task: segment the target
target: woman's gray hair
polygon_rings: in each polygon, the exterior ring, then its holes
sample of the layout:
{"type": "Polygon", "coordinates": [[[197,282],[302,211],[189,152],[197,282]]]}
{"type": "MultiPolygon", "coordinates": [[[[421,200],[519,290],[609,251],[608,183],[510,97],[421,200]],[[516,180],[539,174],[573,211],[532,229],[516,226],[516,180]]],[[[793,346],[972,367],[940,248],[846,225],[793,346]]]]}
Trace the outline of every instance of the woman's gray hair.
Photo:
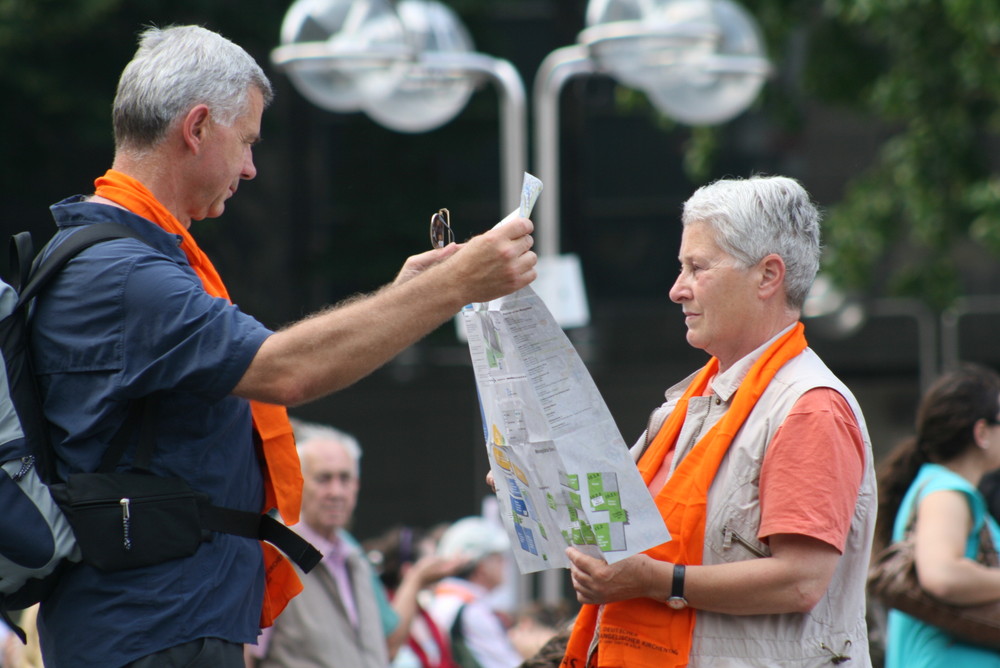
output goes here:
{"type": "Polygon", "coordinates": [[[726,179],[701,187],[684,204],[682,222],[685,226],[700,222],[708,223],[714,231],[716,241],[725,252],[731,255],[744,267],[751,267],[771,253],[779,255],[786,265],[785,284],[787,304],[797,310],[801,309],[818,270],[821,252],[820,233],[820,212],[803,187],[793,178],[774,176],[754,176],[748,179],[726,179]]]}
{"type": "Polygon", "coordinates": [[[229,127],[248,106],[250,86],[254,86],[262,93],[265,108],[273,97],[273,89],[262,69],[244,49],[218,34],[198,25],[145,29],[140,36],[138,48],[133,58],[122,72],[113,106],[113,121],[116,146],[137,149],[151,148],[160,141],[173,121],[198,104],[207,104],[214,119],[229,127]]]}

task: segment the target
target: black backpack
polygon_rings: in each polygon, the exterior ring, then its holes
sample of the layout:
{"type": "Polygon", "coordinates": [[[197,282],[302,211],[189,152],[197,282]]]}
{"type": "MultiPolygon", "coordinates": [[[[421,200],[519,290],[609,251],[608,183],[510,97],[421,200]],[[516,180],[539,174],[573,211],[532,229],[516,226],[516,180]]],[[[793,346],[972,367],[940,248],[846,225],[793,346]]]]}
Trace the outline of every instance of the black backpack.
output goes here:
{"type": "Polygon", "coordinates": [[[157,402],[154,396],[137,401],[109,446],[97,472],[73,474],[64,482],[55,475],[54,458],[28,348],[28,321],[33,300],[70,259],[94,244],[121,238],[143,239],[126,227],[115,223],[96,223],[73,233],[46,254],[46,248],[35,258],[30,235],[26,231],[11,237],[11,285],[0,281],[0,429],[0,552],[0,615],[24,642],[25,636],[8,614],[45,600],[63,569],[80,559],[101,570],[111,571],[150,565],[192,554],[212,530],[272,542],[307,573],[322,557],[308,542],[269,515],[213,506],[206,495],[193,490],[181,479],[156,476],[148,471],[156,441],[152,428],[157,402]],[[138,450],[130,471],[117,471],[129,434],[138,432],[138,450]]]}
{"type": "Polygon", "coordinates": [[[127,227],[110,223],[88,227],[72,235],[43,262],[34,263],[34,251],[30,233],[24,232],[14,235],[10,243],[10,284],[0,281],[0,353],[3,363],[0,367],[0,468],[0,506],[4,509],[0,522],[0,609],[5,621],[21,633],[11,622],[7,611],[22,609],[42,600],[54,582],[54,575],[64,560],[79,561],[80,554],[75,537],[66,518],[49,493],[48,485],[54,479],[46,426],[28,349],[28,315],[33,300],[64,265],[83,249],[106,240],[135,236],[127,227]]]}

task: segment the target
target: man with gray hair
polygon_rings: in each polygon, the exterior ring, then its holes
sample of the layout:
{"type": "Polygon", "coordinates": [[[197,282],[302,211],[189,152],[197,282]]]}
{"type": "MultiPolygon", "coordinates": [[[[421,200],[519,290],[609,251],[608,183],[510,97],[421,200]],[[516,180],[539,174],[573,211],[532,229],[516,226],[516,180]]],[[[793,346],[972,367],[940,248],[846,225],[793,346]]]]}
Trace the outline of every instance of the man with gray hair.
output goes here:
{"type": "Polygon", "coordinates": [[[292,420],[303,474],[302,520],[294,528],[324,555],[322,563],[303,578],[304,591],[291,601],[274,625],[264,632],[252,654],[260,668],[291,668],[297,666],[355,666],[359,668],[384,668],[389,662],[385,634],[380,616],[378,597],[371,567],[347,531],[356,506],[360,484],[360,446],[354,437],[329,426],[292,420]]]}
{"type": "Polygon", "coordinates": [[[359,494],[361,447],[353,436],[329,426],[292,419],[303,475],[301,521],[293,528],[325,555],[320,564],[302,578],[304,591],[291,601],[272,627],[264,630],[256,646],[248,648],[248,664],[263,668],[385,668],[408,633],[416,608],[416,597],[421,590],[464,564],[463,559],[433,555],[420,558],[407,570],[390,605],[380,582],[349,530],[359,494]],[[398,635],[398,642],[389,641],[398,635]]]}
{"type": "MultiPolygon", "coordinates": [[[[528,285],[535,277],[530,220],[519,219],[461,244],[454,244],[409,258],[393,282],[375,293],[326,310],[277,332],[269,330],[231,304],[223,281],[191,235],[191,222],[220,216],[241,182],[256,177],[252,148],[260,139],[262,114],[273,94],[264,72],[241,47],[197,25],[144,30],[134,57],[121,74],[113,109],[116,151],[112,168],[95,182],[95,194],[69,198],[51,207],[58,227],[53,246],[97,223],[112,223],[128,230],[133,237],[97,243],[76,256],[38,299],[31,327],[32,358],[39,380],[59,478],[97,470],[114,436],[132,414],[143,413],[143,432],[155,434],[155,449],[147,469],[156,476],[179,479],[221,508],[262,515],[276,508],[287,525],[298,521],[302,479],[284,406],[310,401],[352,384],[449,319],[466,304],[494,299],[528,285]]],[[[69,567],[41,608],[39,626],[46,665],[101,668],[177,665],[243,666],[242,644],[252,642],[301,588],[292,565],[269,544],[213,529],[192,555],[110,573],[84,561],[69,567]]],[[[133,466],[139,430],[124,434],[126,448],[118,469],[133,466]]]]}
{"type": "Polygon", "coordinates": [[[713,356],[705,367],[666,392],[666,402],[652,414],[648,429],[633,449],[638,466],[671,534],[670,542],[611,565],[568,547],[572,581],[582,606],[562,665],[799,668],[837,665],[870,666],[865,616],[865,586],[876,511],[872,452],[862,413],[853,395],[806,345],[800,310],[819,266],[819,213],[800,183],[785,177],[756,177],[744,180],[722,180],[699,189],[684,205],[679,274],[668,296],[683,309],[688,344],[713,356]]]}

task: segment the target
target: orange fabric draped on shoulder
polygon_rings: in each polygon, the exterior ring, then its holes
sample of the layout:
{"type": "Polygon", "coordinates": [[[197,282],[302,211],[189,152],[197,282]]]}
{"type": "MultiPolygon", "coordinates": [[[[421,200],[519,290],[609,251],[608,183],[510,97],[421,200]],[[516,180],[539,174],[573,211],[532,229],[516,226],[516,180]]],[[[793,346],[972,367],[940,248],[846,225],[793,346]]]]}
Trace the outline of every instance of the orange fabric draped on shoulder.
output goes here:
{"type": "MultiPolygon", "coordinates": [[[[807,348],[803,324],[797,323],[791,330],[776,340],[754,364],[738,389],[727,412],[700,440],[677,467],[654,500],[673,539],[646,551],[647,555],[664,562],[697,565],[702,563],[708,491],[732,440],[779,369],[807,348]]],[[[672,610],[665,602],[646,598],[636,598],[603,605],[584,605],[576,621],[562,666],[579,668],[585,666],[590,645],[600,616],[600,625],[597,663],[598,667],[659,668],[682,668],[688,664],[696,618],[695,609],[672,610]]],[[[667,453],[672,450],[683,425],[690,397],[702,395],[718,369],[718,359],[712,358],[690,384],[639,462],[638,468],[647,485],[659,469],[667,453]]]]}
{"type": "MultiPolygon", "coordinates": [[[[250,400],[253,425],[262,457],[265,498],[263,512],[276,507],[287,525],[298,522],[301,501],[302,477],[292,430],[285,407],[250,400]]],[[[128,175],[112,169],[95,181],[95,193],[158,225],[166,231],[181,236],[181,247],[208,294],[229,300],[229,295],[221,277],[208,257],[199,247],[187,228],[161,204],[143,184],[128,175]]],[[[289,601],[303,589],[292,563],[277,549],[266,543],[261,543],[264,555],[266,579],[265,599],[261,617],[261,627],[270,626],[289,601]]]]}

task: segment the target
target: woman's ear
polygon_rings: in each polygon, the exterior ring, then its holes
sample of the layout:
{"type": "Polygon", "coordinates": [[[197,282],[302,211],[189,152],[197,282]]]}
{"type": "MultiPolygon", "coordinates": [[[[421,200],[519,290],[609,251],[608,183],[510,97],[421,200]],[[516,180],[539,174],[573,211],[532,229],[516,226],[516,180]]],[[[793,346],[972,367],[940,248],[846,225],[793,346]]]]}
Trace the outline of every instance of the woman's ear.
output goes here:
{"type": "Polygon", "coordinates": [[[759,291],[761,296],[765,298],[771,297],[775,292],[784,287],[785,265],[783,259],[778,255],[773,253],[768,255],[760,261],[759,265],[760,269],[760,276],[759,291]]]}
{"type": "Polygon", "coordinates": [[[973,426],[973,435],[975,443],[979,448],[984,450],[990,446],[990,426],[986,419],[978,419],[973,426]]]}

